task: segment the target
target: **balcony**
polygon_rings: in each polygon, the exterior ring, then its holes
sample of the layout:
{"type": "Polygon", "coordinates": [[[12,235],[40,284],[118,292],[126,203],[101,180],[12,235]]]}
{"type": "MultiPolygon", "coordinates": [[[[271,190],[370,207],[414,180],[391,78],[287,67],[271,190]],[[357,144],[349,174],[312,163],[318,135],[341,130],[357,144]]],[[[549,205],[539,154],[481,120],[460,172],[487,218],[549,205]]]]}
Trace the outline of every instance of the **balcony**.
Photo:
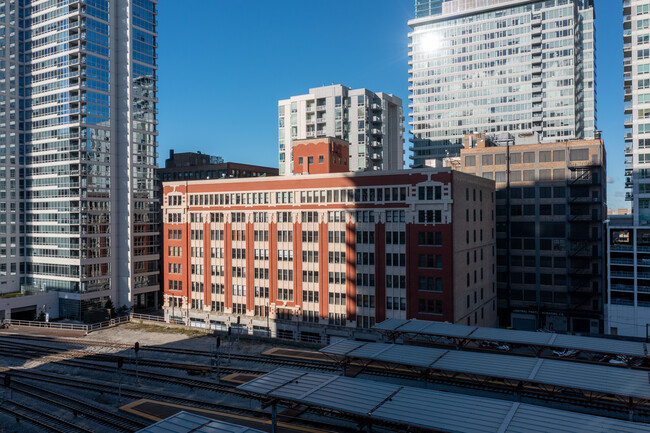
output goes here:
{"type": "Polygon", "coordinates": [[[611,275],[612,278],[619,278],[634,279],[634,272],[626,272],[612,271],[610,275],[611,275]]]}
{"type": "Polygon", "coordinates": [[[381,105],[376,103],[373,103],[371,106],[371,108],[373,111],[377,111],[381,110],[381,105]]]}
{"type": "Polygon", "coordinates": [[[617,259],[612,259],[610,260],[610,264],[617,265],[634,265],[634,260],[630,258],[631,259],[621,258],[615,258],[617,259]]]}
{"type": "Polygon", "coordinates": [[[628,102],[632,101],[633,92],[631,88],[625,88],[624,91],[624,102],[628,102]]]}
{"type": "Polygon", "coordinates": [[[531,73],[534,75],[538,75],[542,73],[542,68],[536,66],[531,69],[531,73]]]}
{"type": "Polygon", "coordinates": [[[323,137],[327,135],[326,132],[327,131],[323,129],[321,130],[317,130],[316,132],[316,136],[319,137],[323,137]]]}
{"type": "Polygon", "coordinates": [[[371,130],[371,134],[376,135],[380,135],[382,134],[381,130],[376,128],[372,128],[371,130]]]}
{"type": "Polygon", "coordinates": [[[627,142],[632,142],[633,140],[633,138],[632,133],[626,133],[624,137],[626,143],[627,142]]]}
{"type": "Polygon", "coordinates": [[[632,285],[620,284],[616,284],[611,286],[611,290],[618,291],[630,292],[634,292],[634,286],[632,285]]]}
{"type": "Polygon", "coordinates": [[[631,156],[633,155],[633,151],[631,147],[627,147],[624,149],[625,155],[626,156],[631,156]]]}
{"type": "Polygon", "coordinates": [[[632,201],[633,199],[633,193],[631,192],[626,192],[625,196],[625,200],[628,201],[632,201]]]}
{"type": "Polygon", "coordinates": [[[531,39],[531,43],[533,46],[538,45],[540,45],[542,42],[542,38],[538,36],[533,36],[531,39]]]}
{"type": "Polygon", "coordinates": [[[312,125],[315,124],[315,119],[313,118],[309,118],[306,120],[306,124],[308,125],[312,125]]]}
{"type": "Polygon", "coordinates": [[[326,109],[326,105],[318,105],[316,108],[317,111],[325,111],[326,109]]]}
{"type": "Polygon", "coordinates": [[[382,147],[382,143],[380,141],[374,140],[371,142],[371,146],[375,148],[379,148],[382,147]]]}
{"type": "Polygon", "coordinates": [[[632,179],[629,177],[627,177],[625,181],[625,187],[627,188],[631,188],[633,185],[632,179]]]}
{"type": "Polygon", "coordinates": [[[312,105],[307,105],[306,108],[306,112],[311,113],[309,112],[314,112],[314,106],[312,105]]]}
{"type": "Polygon", "coordinates": [[[626,103],[625,102],[624,109],[624,114],[632,114],[632,105],[631,101],[626,103]]]}
{"type": "Polygon", "coordinates": [[[632,63],[631,59],[624,59],[624,72],[631,72],[632,68],[632,63]]]}
{"type": "Polygon", "coordinates": [[[374,153],[370,154],[370,156],[371,159],[377,161],[375,160],[380,160],[382,159],[382,155],[379,153],[374,153]]]}
{"type": "Polygon", "coordinates": [[[633,126],[633,121],[632,116],[627,116],[624,120],[624,127],[627,128],[632,128],[633,126]]]}
{"type": "Polygon", "coordinates": [[[375,123],[380,123],[381,121],[381,117],[379,116],[372,116],[372,122],[375,123]]]}

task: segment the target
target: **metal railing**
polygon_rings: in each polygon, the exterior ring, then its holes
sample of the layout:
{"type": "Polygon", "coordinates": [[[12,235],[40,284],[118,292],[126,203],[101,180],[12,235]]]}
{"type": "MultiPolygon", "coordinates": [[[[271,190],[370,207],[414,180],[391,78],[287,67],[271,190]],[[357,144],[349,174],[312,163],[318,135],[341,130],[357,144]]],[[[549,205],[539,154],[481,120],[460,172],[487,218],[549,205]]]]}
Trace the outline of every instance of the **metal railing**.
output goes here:
{"type": "Polygon", "coordinates": [[[164,322],[164,318],[158,316],[140,315],[135,316],[147,316],[147,318],[141,317],[134,317],[133,314],[128,316],[122,316],[102,322],[91,324],[84,324],[60,322],[52,322],[32,321],[8,319],[3,320],[5,325],[38,328],[44,328],[70,330],[89,332],[106,328],[130,321],[133,319],[147,320],[151,320],[160,321],[164,322]]]}
{"type": "Polygon", "coordinates": [[[132,313],[130,316],[132,321],[133,320],[143,320],[159,322],[165,322],[165,318],[162,316],[150,315],[146,314],[132,313]]]}

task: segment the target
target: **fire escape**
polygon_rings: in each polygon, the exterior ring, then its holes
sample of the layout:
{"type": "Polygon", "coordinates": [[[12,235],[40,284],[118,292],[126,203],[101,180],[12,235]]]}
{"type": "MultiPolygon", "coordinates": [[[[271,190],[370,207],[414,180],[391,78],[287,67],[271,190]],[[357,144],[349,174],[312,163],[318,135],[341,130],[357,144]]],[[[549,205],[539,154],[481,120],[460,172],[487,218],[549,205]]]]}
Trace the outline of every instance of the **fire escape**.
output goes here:
{"type": "Polygon", "coordinates": [[[601,298],[602,284],[592,284],[602,279],[602,204],[601,170],[600,165],[592,165],[588,164],[570,165],[571,177],[567,182],[568,222],[568,285],[569,309],[571,314],[587,315],[597,319],[600,314],[600,307],[594,308],[594,300],[601,298]]]}

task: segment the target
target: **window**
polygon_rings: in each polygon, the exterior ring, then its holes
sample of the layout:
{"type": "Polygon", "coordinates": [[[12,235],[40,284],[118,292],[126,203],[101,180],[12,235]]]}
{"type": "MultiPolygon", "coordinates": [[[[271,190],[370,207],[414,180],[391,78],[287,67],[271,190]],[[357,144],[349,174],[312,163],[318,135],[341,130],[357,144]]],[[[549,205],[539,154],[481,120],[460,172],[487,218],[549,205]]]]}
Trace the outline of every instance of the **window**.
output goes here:
{"type": "Polygon", "coordinates": [[[589,159],[589,153],[588,149],[571,149],[569,155],[570,161],[585,161],[589,159]]]}
{"type": "Polygon", "coordinates": [[[319,155],[319,164],[323,164],[324,162],[324,157],[323,155],[319,155]]]}
{"type": "Polygon", "coordinates": [[[299,157],[298,162],[299,165],[302,165],[303,163],[303,157],[299,157]]]}

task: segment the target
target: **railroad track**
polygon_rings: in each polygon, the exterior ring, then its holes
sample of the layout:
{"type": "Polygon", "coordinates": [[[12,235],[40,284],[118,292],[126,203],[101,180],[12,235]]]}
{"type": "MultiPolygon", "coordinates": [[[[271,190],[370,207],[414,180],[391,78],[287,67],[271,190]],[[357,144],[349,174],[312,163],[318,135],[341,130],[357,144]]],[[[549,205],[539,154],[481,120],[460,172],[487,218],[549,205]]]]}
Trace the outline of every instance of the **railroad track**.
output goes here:
{"type": "MultiPolygon", "coordinates": [[[[229,359],[230,360],[279,365],[312,370],[339,371],[339,367],[330,362],[284,359],[263,355],[228,354],[222,352],[220,356],[221,360],[229,359]]],[[[136,363],[133,357],[120,355],[77,350],[69,350],[61,352],[62,348],[56,348],[49,346],[42,346],[20,342],[12,341],[6,344],[25,349],[48,351],[67,358],[83,357],[99,361],[116,362],[118,358],[122,358],[125,363],[136,363]]],[[[183,363],[177,363],[140,357],[137,361],[139,365],[163,368],[191,370],[209,370],[209,367],[197,364],[183,363]]],[[[146,346],[141,346],[141,351],[168,353],[212,358],[215,353],[208,351],[192,350],[146,346]]],[[[261,373],[259,371],[249,370],[249,374],[261,373]]],[[[132,350],[132,345],[127,347],[132,350]]],[[[109,347],[115,347],[112,343],[109,347]]],[[[239,372],[243,372],[241,368],[239,372]]]]}
{"type": "MultiPolygon", "coordinates": [[[[97,362],[117,363],[118,359],[122,359],[125,364],[135,365],[135,358],[130,356],[111,354],[98,353],[89,351],[71,351],[61,352],[60,349],[22,344],[24,343],[9,343],[9,347],[5,346],[4,353],[17,357],[26,359],[30,359],[35,356],[39,356],[44,359],[51,359],[56,361],[67,360],[79,360],[81,357],[85,360],[97,362]]],[[[183,370],[196,373],[208,373],[212,371],[211,366],[191,363],[179,363],[162,360],[138,357],[138,365],[164,369],[183,370]]],[[[251,374],[262,374],[266,371],[237,368],[236,369],[222,366],[219,369],[224,372],[251,374]]],[[[222,356],[220,360],[221,366],[225,362],[226,356],[222,356]]]]}
{"type": "MultiPolygon", "coordinates": [[[[122,385],[121,394],[122,398],[136,400],[145,398],[192,407],[240,415],[259,420],[271,420],[270,412],[233,405],[209,402],[177,396],[149,391],[129,386],[122,385]]],[[[10,373],[12,377],[12,383],[18,378],[35,381],[40,385],[37,389],[41,389],[44,383],[76,389],[91,391],[102,394],[118,395],[118,384],[94,380],[80,379],[68,377],[63,378],[59,375],[36,372],[29,370],[18,370],[12,369],[10,373]]],[[[339,426],[320,421],[301,418],[291,418],[291,422],[301,425],[327,431],[334,431],[344,433],[358,431],[355,429],[339,426]]],[[[258,399],[256,397],[247,393],[239,396],[248,399],[258,399]]],[[[79,433],[59,430],[63,433],[79,433]]]]}
{"type": "Polygon", "coordinates": [[[16,402],[10,402],[6,401],[0,406],[0,410],[12,415],[17,419],[22,419],[43,428],[47,431],[52,431],[58,433],[96,433],[93,431],[85,428],[56,416],[52,415],[16,402]]]}
{"type": "Polygon", "coordinates": [[[13,391],[18,392],[36,400],[66,409],[74,415],[81,414],[99,424],[109,428],[113,431],[127,432],[132,433],[145,427],[149,424],[102,409],[94,405],[88,404],[60,393],[54,392],[19,381],[12,381],[11,388],[13,391]]]}
{"type": "MultiPolygon", "coordinates": [[[[155,381],[185,386],[191,388],[201,389],[218,392],[225,392],[233,394],[241,394],[241,392],[231,385],[221,384],[213,382],[158,373],[154,373],[143,371],[138,371],[138,379],[155,381]]],[[[67,359],[56,362],[56,365],[63,365],[73,367],[80,367],[89,370],[102,372],[114,375],[119,373],[117,367],[98,365],[83,361],[67,359]]],[[[233,373],[252,374],[249,370],[241,370],[230,368],[228,369],[220,369],[220,372],[227,373],[233,373]]],[[[136,377],[136,371],[133,369],[122,369],[120,374],[132,377],[136,377]]],[[[23,356],[28,359],[32,358],[28,355],[15,354],[15,356],[23,356]]],[[[256,371],[254,374],[263,374],[266,372],[256,371]]],[[[14,356],[13,353],[8,356],[14,356]]],[[[14,370],[17,371],[25,371],[23,370],[14,370]]]]}

